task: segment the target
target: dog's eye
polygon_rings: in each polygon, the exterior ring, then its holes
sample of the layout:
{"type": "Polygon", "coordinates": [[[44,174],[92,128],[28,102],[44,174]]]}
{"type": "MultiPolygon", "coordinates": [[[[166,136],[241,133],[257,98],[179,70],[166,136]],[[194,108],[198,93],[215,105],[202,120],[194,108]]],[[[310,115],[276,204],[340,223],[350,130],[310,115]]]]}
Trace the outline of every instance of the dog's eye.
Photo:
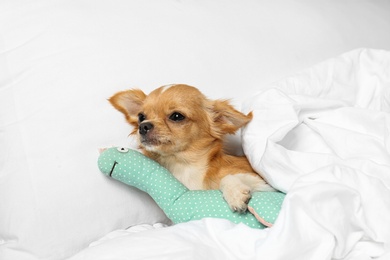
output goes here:
{"type": "Polygon", "coordinates": [[[138,115],[138,121],[139,123],[143,122],[146,118],[146,116],[144,114],[140,113],[138,115]]]}
{"type": "Polygon", "coordinates": [[[175,112],[171,114],[169,118],[171,120],[177,122],[181,121],[185,119],[185,116],[177,112],[175,112]]]}

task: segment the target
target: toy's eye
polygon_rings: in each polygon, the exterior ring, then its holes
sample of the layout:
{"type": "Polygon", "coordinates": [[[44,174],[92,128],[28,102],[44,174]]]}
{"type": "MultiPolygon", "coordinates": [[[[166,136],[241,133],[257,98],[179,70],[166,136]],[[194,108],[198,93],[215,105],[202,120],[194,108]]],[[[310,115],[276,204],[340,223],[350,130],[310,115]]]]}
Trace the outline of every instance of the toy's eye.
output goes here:
{"type": "Polygon", "coordinates": [[[122,153],[126,153],[130,150],[128,148],[118,147],[117,150],[122,153]]]}
{"type": "Polygon", "coordinates": [[[180,113],[176,112],[172,113],[169,117],[170,120],[177,122],[183,121],[185,118],[185,116],[180,113]]]}
{"type": "Polygon", "coordinates": [[[146,116],[144,114],[140,113],[138,115],[138,121],[139,123],[143,122],[146,118],[146,116]]]}

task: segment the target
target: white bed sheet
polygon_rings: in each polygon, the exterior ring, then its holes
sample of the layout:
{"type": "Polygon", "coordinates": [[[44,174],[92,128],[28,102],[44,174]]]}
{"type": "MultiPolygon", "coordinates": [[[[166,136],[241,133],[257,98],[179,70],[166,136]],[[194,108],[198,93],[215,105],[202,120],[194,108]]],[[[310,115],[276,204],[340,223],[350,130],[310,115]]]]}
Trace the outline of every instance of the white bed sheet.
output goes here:
{"type": "Polygon", "coordinates": [[[140,259],[246,259],[252,259],[256,252],[256,244],[259,238],[265,238],[268,230],[260,230],[252,229],[242,224],[236,225],[227,220],[207,218],[201,220],[178,224],[174,226],[164,228],[147,225],[133,227],[127,230],[120,230],[111,233],[101,240],[94,243],[87,249],[68,260],[79,260],[130,259],[135,260],[140,259]],[[242,238],[245,233],[245,239],[242,238]]]}
{"type": "Polygon", "coordinates": [[[251,229],[242,224],[236,225],[222,219],[205,219],[163,228],[149,226],[135,227],[125,231],[117,231],[75,256],[70,260],[92,259],[96,260],[111,259],[320,259],[389,259],[390,255],[390,67],[390,52],[374,50],[357,50],[325,62],[274,85],[272,89],[260,92],[245,104],[247,110],[254,110],[254,121],[243,131],[244,149],[254,166],[275,186],[288,193],[277,221],[272,228],[263,230],[251,229]]]}

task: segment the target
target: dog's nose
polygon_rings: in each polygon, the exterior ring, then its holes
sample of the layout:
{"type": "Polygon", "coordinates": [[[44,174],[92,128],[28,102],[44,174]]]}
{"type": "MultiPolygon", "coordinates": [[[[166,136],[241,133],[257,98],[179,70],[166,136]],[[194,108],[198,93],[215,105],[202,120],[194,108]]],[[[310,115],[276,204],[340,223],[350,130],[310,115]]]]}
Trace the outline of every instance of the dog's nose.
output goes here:
{"type": "Polygon", "coordinates": [[[146,135],[149,131],[153,129],[153,127],[154,127],[152,123],[148,122],[144,122],[146,123],[141,123],[139,126],[139,133],[142,135],[146,135]]]}

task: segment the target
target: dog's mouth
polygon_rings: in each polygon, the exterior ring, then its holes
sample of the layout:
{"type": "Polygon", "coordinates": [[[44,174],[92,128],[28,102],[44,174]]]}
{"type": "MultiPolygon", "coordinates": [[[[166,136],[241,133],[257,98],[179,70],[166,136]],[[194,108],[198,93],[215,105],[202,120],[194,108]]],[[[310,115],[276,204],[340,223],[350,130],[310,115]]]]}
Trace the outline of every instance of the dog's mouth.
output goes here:
{"type": "Polygon", "coordinates": [[[167,139],[164,139],[152,137],[141,136],[140,138],[141,144],[145,147],[154,147],[158,146],[167,145],[171,144],[171,141],[167,139]]]}
{"type": "Polygon", "coordinates": [[[156,139],[150,139],[142,137],[141,140],[141,144],[144,146],[157,146],[161,143],[156,139]]]}

